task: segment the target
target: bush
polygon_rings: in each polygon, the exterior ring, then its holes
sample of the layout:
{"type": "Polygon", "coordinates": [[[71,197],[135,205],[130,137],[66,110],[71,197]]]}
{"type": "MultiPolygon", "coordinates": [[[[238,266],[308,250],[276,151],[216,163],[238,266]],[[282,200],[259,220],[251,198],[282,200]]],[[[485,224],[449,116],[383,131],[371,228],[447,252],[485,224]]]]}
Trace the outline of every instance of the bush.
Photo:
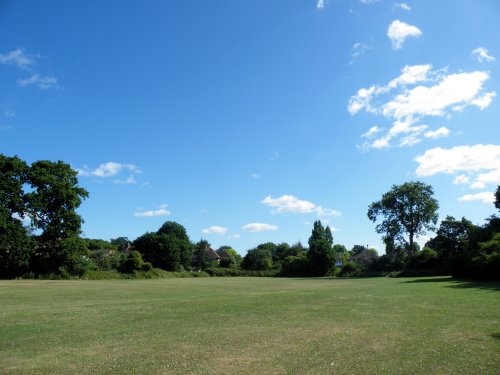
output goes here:
{"type": "Polygon", "coordinates": [[[282,274],[288,275],[299,276],[297,275],[303,276],[307,275],[309,270],[309,266],[308,259],[306,255],[302,256],[290,256],[286,257],[283,263],[282,270],[282,274]]]}
{"type": "Polygon", "coordinates": [[[339,273],[339,276],[343,277],[347,277],[356,276],[359,274],[359,266],[356,264],[352,262],[349,262],[342,266],[342,267],[339,273]]]}

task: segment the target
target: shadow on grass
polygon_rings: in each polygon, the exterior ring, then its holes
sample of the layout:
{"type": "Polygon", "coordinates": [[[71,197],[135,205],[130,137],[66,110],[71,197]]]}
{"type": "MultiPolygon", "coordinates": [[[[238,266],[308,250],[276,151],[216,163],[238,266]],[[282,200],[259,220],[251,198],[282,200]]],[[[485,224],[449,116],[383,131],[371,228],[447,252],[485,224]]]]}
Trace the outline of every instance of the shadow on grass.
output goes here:
{"type": "Polygon", "coordinates": [[[453,288],[466,289],[471,288],[476,289],[480,289],[496,291],[500,291],[500,282],[486,281],[478,281],[463,279],[459,279],[447,276],[449,277],[437,277],[417,279],[406,281],[403,283],[437,283],[446,282],[451,284],[447,287],[453,288]]]}

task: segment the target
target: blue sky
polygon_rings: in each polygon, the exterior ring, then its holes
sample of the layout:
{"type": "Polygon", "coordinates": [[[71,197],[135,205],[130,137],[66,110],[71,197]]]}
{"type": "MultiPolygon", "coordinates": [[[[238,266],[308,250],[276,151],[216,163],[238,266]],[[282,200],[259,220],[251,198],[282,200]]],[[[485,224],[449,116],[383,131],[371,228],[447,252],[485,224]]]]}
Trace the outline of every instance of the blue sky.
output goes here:
{"type": "Polygon", "coordinates": [[[0,2],[0,153],[19,156],[29,162],[42,159],[63,160],[80,171],[80,182],[91,194],[79,210],[84,219],[83,235],[93,238],[137,237],[147,231],[155,231],[167,219],[184,224],[192,240],[207,239],[214,247],[229,244],[241,253],[263,242],[307,242],[314,221],[320,219],[334,228],[334,241],[350,248],[355,244],[374,246],[383,254],[382,241],[366,215],[368,205],[394,185],[416,179],[432,185],[440,205],[440,216],[466,217],[478,224],[495,212],[491,196],[500,180],[500,71],[500,3],[496,0],[387,1],[383,0],[229,1],[149,2],[98,1],[0,2]]]}

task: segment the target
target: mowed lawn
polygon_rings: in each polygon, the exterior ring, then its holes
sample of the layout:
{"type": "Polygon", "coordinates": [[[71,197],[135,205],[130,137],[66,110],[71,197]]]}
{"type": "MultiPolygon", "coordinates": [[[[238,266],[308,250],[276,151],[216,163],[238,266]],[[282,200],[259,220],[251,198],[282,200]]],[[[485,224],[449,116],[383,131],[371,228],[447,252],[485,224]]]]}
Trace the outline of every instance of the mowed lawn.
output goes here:
{"type": "Polygon", "coordinates": [[[500,284],[457,281],[449,278],[395,279],[385,278],[359,279],[213,278],[186,279],[79,281],[0,281],[0,373],[73,374],[500,374],[500,284]]]}

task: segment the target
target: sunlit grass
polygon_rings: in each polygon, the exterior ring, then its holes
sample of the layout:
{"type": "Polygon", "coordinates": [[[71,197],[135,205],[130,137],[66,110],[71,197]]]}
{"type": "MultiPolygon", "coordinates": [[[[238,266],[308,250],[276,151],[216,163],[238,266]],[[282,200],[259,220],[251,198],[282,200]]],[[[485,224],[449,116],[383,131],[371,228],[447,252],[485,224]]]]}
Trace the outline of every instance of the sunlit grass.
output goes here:
{"type": "Polygon", "coordinates": [[[500,284],[460,282],[447,278],[415,279],[300,279],[258,278],[204,278],[188,279],[77,281],[0,281],[0,373],[115,374],[133,373],[156,374],[472,374],[498,374],[500,370],[500,284]]]}

